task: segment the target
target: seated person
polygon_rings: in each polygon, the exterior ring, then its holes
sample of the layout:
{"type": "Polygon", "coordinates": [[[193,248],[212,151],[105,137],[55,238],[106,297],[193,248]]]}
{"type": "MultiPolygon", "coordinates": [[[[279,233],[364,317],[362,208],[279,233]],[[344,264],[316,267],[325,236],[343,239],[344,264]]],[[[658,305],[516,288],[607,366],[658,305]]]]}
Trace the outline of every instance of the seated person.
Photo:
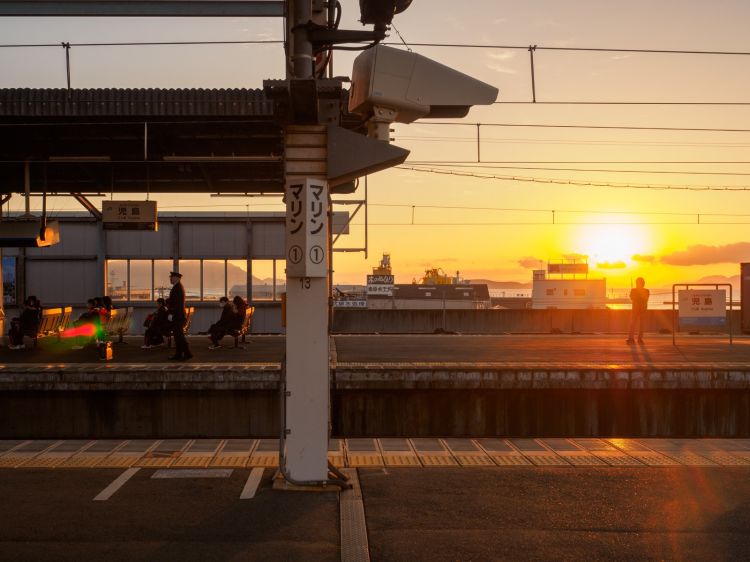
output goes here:
{"type": "Polygon", "coordinates": [[[74,324],[76,326],[78,326],[89,323],[93,321],[94,317],[98,316],[98,312],[95,306],[95,300],[91,297],[87,302],[87,311],[81,314],[74,324]]]}
{"type": "Polygon", "coordinates": [[[164,336],[170,332],[170,322],[168,318],[169,312],[164,298],[158,298],[156,302],[158,306],[157,310],[148,316],[144,325],[147,328],[145,333],[143,349],[147,349],[160,346],[164,344],[164,336]]]}
{"type": "Polygon", "coordinates": [[[244,322],[247,313],[248,305],[244,299],[238,295],[233,298],[233,302],[235,313],[235,322],[232,328],[234,330],[240,330],[244,322]]]}
{"type": "Polygon", "coordinates": [[[222,312],[219,321],[209,327],[209,337],[212,343],[208,349],[216,349],[220,347],[219,341],[231,330],[236,323],[236,311],[234,307],[226,296],[220,298],[219,302],[222,308],[222,312]]]}
{"type": "Polygon", "coordinates": [[[9,334],[10,343],[9,348],[13,350],[24,349],[23,337],[26,336],[34,337],[39,327],[41,311],[37,306],[37,300],[33,297],[28,297],[24,303],[24,308],[19,317],[12,319],[9,334]]]}

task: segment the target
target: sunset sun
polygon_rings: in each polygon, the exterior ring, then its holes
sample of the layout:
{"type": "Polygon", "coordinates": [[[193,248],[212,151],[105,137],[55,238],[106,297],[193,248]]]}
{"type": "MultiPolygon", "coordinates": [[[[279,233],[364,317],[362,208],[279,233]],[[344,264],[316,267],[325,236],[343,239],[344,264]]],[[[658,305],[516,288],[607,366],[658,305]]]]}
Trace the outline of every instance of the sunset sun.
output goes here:
{"type": "Polygon", "coordinates": [[[574,248],[579,252],[588,256],[590,263],[622,264],[629,265],[634,254],[640,254],[649,253],[652,245],[651,234],[646,226],[642,225],[593,225],[581,227],[574,241],[574,248]]]}

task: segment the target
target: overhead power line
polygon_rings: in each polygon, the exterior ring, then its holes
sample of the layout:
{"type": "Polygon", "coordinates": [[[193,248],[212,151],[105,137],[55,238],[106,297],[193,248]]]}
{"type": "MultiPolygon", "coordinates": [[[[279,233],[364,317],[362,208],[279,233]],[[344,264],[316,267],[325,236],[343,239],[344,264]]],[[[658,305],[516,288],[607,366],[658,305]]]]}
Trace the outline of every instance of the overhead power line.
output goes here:
{"type": "Polygon", "coordinates": [[[469,126],[474,127],[478,126],[489,127],[507,127],[530,128],[553,128],[576,129],[597,129],[620,130],[672,131],[716,132],[746,133],[750,133],[750,129],[734,128],[710,128],[688,127],[665,127],[643,126],[605,125],[552,124],[530,123],[479,123],[457,122],[425,121],[420,121],[418,125],[461,126],[469,126]]]}
{"type": "MultiPolygon", "coordinates": [[[[125,46],[173,46],[196,45],[231,45],[254,44],[284,44],[283,40],[238,40],[236,41],[164,41],[142,42],[83,42],[81,43],[69,42],[70,47],[102,47],[125,46]]],[[[38,44],[0,44],[0,48],[60,48],[62,43],[40,43],[38,44]]]]}
{"type": "Polygon", "coordinates": [[[588,187],[600,187],[628,189],[669,190],[694,191],[707,191],[740,192],[750,191],[750,186],[726,186],[692,185],[652,184],[619,183],[611,182],[573,180],[556,178],[545,178],[505,175],[492,175],[444,169],[423,168],[401,165],[396,168],[416,172],[491,180],[523,182],[544,184],[565,185],[588,187]]]}
{"type": "Polygon", "coordinates": [[[511,166],[475,164],[445,164],[434,162],[429,165],[431,166],[460,168],[469,169],[498,169],[517,170],[540,171],[559,171],[581,173],[589,172],[596,173],[620,173],[643,174],[680,175],[734,176],[750,176],[750,172],[701,171],[694,171],[646,170],[608,169],[584,168],[556,167],[511,166]]]}
{"type": "MultiPolygon", "coordinates": [[[[614,53],[669,54],[684,55],[750,56],[750,51],[701,50],[659,49],[627,48],[570,47],[561,47],[533,45],[534,50],[539,50],[567,52],[591,52],[614,53]]],[[[415,43],[411,42],[410,46],[456,48],[517,50],[528,51],[530,45],[508,45],[492,44],[438,43],[415,43]]],[[[387,42],[383,45],[400,46],[399,43],[387,42]]]]}

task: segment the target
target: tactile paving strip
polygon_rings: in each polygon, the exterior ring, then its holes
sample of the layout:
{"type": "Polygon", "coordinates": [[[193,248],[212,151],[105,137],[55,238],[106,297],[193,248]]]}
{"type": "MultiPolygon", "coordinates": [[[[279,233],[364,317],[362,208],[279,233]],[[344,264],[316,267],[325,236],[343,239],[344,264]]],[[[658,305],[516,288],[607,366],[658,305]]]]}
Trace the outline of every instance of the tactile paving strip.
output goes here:
{"type": "Polygon", "coordinates": [[[257,440],[245,439],[229,439],[224,441],[223,445],[218,452],[209,463],[211,467],[234,468],[245,468],[252,452],[257,445],[257,440]]]}
{"type": "Polygon", "coordinates": [[[384,466],[384,460],[375,439],[350,439],[346,440],[347,464],[350,467],[380,467],[384,466]]]}
{"type": "Polygon", "coordinates": [[[91,446],[94,442],[73,440],[74,441],[64,441],[20,465],[18,467],[29,468],[54,468],[60,465],[78,452],[86,449],[91,446]]]}
{"type": "Polygon", "coordinates": [[[126,443],[125,441],[104,440],[94,442],[84,450],[72,456],[59,465],[59,468],[91,468],[95,466],[110,454],[126,443]]]}
{"type": "Polygon", "coordinates": [[[252,467],[275,468],[279,466],[279,440],[271,439],[261,439],[252,453],[248,462],[247,466],[252,467]]]}
{"type": "Polygon", "coordinates": [[[9,468],[14,468],[20,466],[49,449],[61,443],[60,441],[48,440],[42,441],[28,441],[6,453],[0,459],[0,467],[9,468]]]}
{"type": "Polygon", "coordinates": [[[386,466],[395,467],[420,467],[421,465],[418,457],[412,449],[408,439],[402,438],[381,438],[379,442],[383,457],[384,462],[386,466]]]}
{"type": "Polygon", "coordinates": [[[133,466],[142,457],[152,449],[159,445],[160,441],[148,440],[133,440],[127,442],[95,465],[96,468],[128,468],[133,466]]]}
{"type": "Polygon", "coordinates": [[[345,467],[345,455],[344,451],[343,440],[339,439],[330,439],[328,449],[328,461],[337,468],[341,468],[345,467]]]}
{"type": "Polygon", "coordinates": [[[190,446],[192,440],[179,440],[170,439],[164,440],[148,453],[139,459],[134,465],[135,467],[162,468],[170,467],[180,455],[183,450],[190,446]]]}
{"type": "Polygon", "coordinates": [[[433,466],[458,466],[457,462],[439,439],[429,438],[415,438],[410,440],[413,447],[417,454],[422,465],[426,467],[433,466]]]}
{"type": "Polygon", "coordinates": [[[220,439],[198,439],[193,441],[191,445],[178,457],[172,465],[172,467],[178,467],[203,468],[207,467],[222,443],[220,439]]]}

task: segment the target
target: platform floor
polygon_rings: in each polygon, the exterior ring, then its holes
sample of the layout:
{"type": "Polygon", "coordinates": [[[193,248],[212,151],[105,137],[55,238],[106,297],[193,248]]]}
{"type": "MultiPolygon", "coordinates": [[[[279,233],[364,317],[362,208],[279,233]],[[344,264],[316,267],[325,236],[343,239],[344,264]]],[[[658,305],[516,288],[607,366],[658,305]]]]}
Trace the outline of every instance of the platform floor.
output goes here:
{"type": "MultiPolygon", "coordinates": [[[[586,438],[573,439],[555,438],[534,439],[470,438],[355,438],[351,439],[331,439],[329,446],[329,460],[338,467],[362,468],[371,467],[521,467],[652,467],[685,466],[718,467],[725,466],[750,468],[750,439],[608,439],[586,438]]],[[[0,468],[11,469],[150,468],[274,468],[278,466],[278,439],[166,439],[162,440],[79,440],[0,441],[0,468]]]]}
{"type": "MultiPolygon", "coordinates": [[[[624,337],[615,335],[486,335],[338,335],[330,337],[333,363],[382,363],[386,364],[423,363],[461,364],[474,363],[555,363],[561,365],[584,362],[603,365],[662,364],[750,364],[750,336],[736,337],[732,346],[726,336],[707,336],[680,334],[674,346],[671,336],[659,335],[648,336],[644,345],[626,345],[624,337]]],[[[233,342],[225,337],[223,348],[214,351],[208,350],[209,339],[204,336],[190,336],[189,341],[194,357],[189,363],[280,363],[285,350],[285,336],[251,336],[243,348],[233,348],[233,342]]],[[[40,340],[38,347],[14,351],[4,346],[0,347],[0,364],[36,363],[57,364],[100,363],[95,348],[91,346],[78,350],[72,349],[73,341],[57,342],[53,337],[40,340]]],[[[140,348],[142,341],[140,337],[126,337],[127,344],[114,344],[114,363],[146,364],[151,363],[166,363],[173,351],[164,347],[145,350],[140,348]]]]}

